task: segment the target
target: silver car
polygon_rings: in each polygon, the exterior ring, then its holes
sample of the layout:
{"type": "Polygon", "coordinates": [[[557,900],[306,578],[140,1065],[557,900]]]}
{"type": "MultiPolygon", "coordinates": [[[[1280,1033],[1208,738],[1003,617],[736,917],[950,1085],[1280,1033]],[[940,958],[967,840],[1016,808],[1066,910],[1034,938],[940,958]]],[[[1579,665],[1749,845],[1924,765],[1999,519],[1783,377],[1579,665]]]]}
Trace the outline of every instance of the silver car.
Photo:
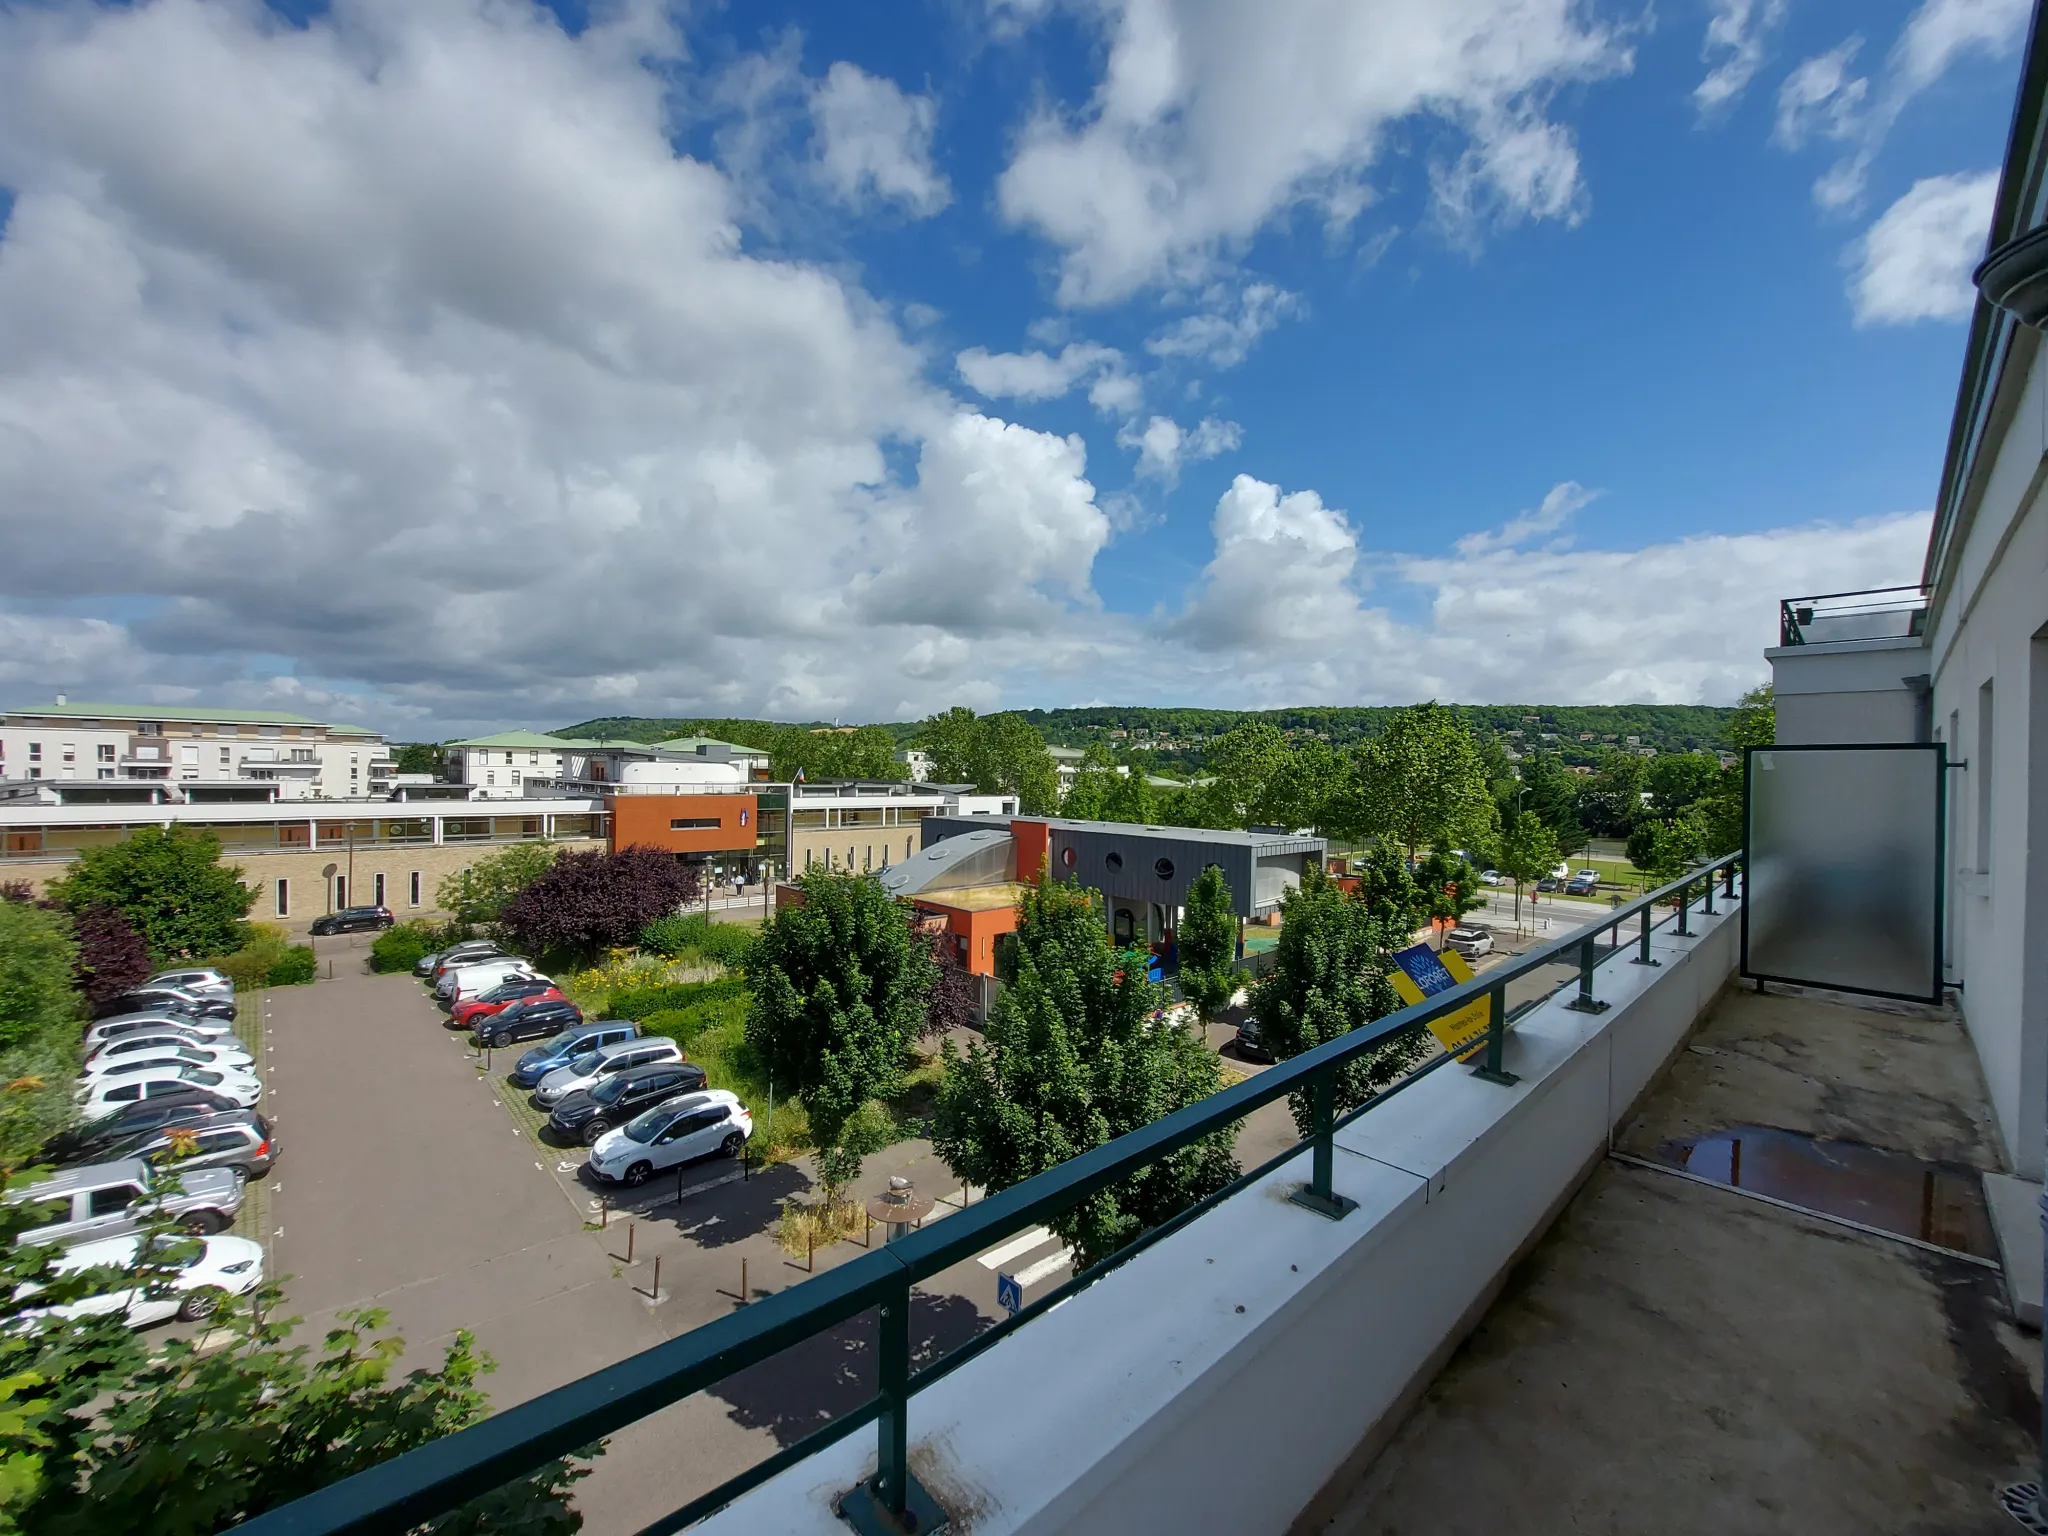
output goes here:
{"type": "Polygon", "coordinates": [[[549,1109],[569,1094],[581,1089],[590,1089],[612,1076],[635,1067],[685,1059],[674,1041],[661,1037],[627,1039],[597,1048],[544,1075],[536,1089],[535,1100],[540,1107],[549,1109]]]}
{"type": "Polygon", "coordinates": [[[136,991],[164,988],[181,990],[203,998],[232,1000],[235,990],[233,981],[220,970],[210,967],[200,967],[164,971],[155,974],[136,991]]]}
{"type": "Polygon", "coordinates": [[[192,1037],[197,1043],[213,1043],[233,1036],[233,1025],[223,1020],[196,1018],[180,1014],[147,1012],[112,1016],[95,1022],[88,1027],[85,1036],[85,1049],[89,1054],[116,1039],[143,1033],[174,1032],[192,1037]]]}
{"type": "Polygon", "coordinates": [[[71,1244],[132,1233],[160,1214],[166,1214],[187,1231],[205,1235],[223,1231],[231,1224],[243,1201],[243,1181],[226,1168],[197,1168],[179,1175],[180,1190],[162,1190],[165,1179],[141,1158],[128,1158],[64,1171],[10,1193],[8,1203],[30,1206],[39,1223],[22,1234],[21,1242],[71,1244]]]}

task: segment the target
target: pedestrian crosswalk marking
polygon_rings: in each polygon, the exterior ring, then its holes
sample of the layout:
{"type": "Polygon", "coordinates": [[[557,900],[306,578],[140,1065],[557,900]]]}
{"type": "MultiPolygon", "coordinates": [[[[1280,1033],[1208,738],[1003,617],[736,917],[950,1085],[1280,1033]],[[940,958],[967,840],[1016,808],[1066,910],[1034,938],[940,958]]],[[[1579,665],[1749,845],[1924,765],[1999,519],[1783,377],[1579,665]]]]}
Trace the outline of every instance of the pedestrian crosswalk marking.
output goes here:
{"type": "Polygon", "coordinates": [[[1021,1288],[1027,1289],[1050,1276],[1070,1263],[1072,1259],[1072,1250],[1063,1245],[1053,1253],[1019,1272],[1014,1277],[1021,1288]]]}
{"type": "Polygon", "coordinates": [[[1033,1226],[1002,1245],[978,1256],[978,1262],[993,1271],[1025,1253],[1053,1239],[1053,1234],[1044,1226],[1033,1226]]]}

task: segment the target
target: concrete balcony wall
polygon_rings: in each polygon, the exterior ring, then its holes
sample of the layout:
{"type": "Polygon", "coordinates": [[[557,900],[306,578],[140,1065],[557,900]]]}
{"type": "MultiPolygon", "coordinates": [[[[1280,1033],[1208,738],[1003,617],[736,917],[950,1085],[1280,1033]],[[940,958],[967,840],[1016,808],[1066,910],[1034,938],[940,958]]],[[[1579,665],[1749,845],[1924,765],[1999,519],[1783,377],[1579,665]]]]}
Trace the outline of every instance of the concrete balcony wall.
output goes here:
{"type": "Polygon", "coordinates": [[[1929,652],[1923,638],[1897,638],[1770,648],[1764,653],[1772,666],[1777,718],[1776,741],[1786,745],[1910,742],[1919,739],[1922,717],[1918,696],[1904,681],[1909,677],[1926,677],[1930,670],[1929,652]]]}
{"type": "MultiPolygon", "coordinates": [[[[1656,937],[1656,969],[1631,965],[1626,951],[1600,967],[1596,994],[1613,1004],[1605,1015],[1573,1013],[1561,993],[1515,1027],[1506,1062],[1523,1080],[1505,1088],[1447,1067],[1342,1132],[1334,1183],[1359,1209],[1333,1223],[1286,1201],[1307,1173],[1306,1153],[911,1400],[912,1466],[965,1530],[989,1533],[1283,1532],[1316,1516],[1324,1489],[1349,1484],[1490,1302],[1511,1265],[1540,1237],[1734,972],[1739,930],[1726,910],[1690,938],[1656,937]]],[[[831,1502],[873,1469],[873,1435],[863,1431],[759,1488],[699,1527],[722,1536],[768,1532],[844,1536],[831,1502]]]]}

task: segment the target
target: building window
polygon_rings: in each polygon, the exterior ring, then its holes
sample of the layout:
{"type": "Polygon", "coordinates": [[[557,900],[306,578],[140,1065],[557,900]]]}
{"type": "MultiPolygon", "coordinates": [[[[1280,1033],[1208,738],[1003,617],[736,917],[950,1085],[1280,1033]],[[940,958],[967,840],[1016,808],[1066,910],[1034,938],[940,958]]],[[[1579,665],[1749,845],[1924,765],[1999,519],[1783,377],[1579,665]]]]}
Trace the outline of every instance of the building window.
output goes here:
{"type": "Polygon", "coordinates": [[[116,777],[115,769],[108,767],[102,767],[97,770],[97,778],[104,780],[110,780],[116,777]]]}
{"type": "Polygon", "coordinates": [[[28,747],[29,761],[36,762],[41,761],[42,751],[42,745],[38,742],[29,742],[28,747]]]}
{"type": "Polygon", "coordinates": [[[486,776],[486,786],[495,786],[495,775],[494,771],[487,771],[486,776]]]}
{"type": "Polygon", "coordinates": [[[510,782],[513,787],[517,787],[522,783],[520,770],[514,769],[510,777],[510,782]]]}
{"type": "Polygon", "coordinates": [[[75,743],[62,743],[62,761],[66,763],[74,763],[76,759],[76,748],[75,743]]]}
{"type": "Polygon", "coordinates": [[[373,876],[373,904],[381,907],[386,903],[386,875],[380,872],[373,876]]]}
{"type": "Polygon", "coordinates": [[[286,918],[289,914],[289,880],[281,877],[275,881],[275,916],[286,918]]]}
{"type": "Polygon", "coordinates": [[[219,748],[219,762],[224,767],[230,765],[231,761],[231,753],[232,749],[225,747],[219,748]]]}
{"type": "Polygon", "coordinates": [[[409,880],[409,905],[418,908],[421,904],[421,873],[416,870],[410,873],[409,880]]]}
{"type": "Polygon", "coordinates": [[[537,766],[539,763],[539,755],[538,751],[533,751],[529,753],[529,766],[537,766]]]}
{"type": "Polygon", "coordinates": [[[716,830],[721,824],[717,818],[673,818],[670,824],[671,830],[716,830]]]}
{"type": "Polygon", "coordinates": [[[505,765],[510,766],[513,761],[513,753],[507,750],[504,754],[504,759],[505,765]]]}
{"type": "Polygon", "coordinates": [[[30,766],[27,775],[29,779],[34,780],[42,779],[42,769],[38,766],[30,766]]]}

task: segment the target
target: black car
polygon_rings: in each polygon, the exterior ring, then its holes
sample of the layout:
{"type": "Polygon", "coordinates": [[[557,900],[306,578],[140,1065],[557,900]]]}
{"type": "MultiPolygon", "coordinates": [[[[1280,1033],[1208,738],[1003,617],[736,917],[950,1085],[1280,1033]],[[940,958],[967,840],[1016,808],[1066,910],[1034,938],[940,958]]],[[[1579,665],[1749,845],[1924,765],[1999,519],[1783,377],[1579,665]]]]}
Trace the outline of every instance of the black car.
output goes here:
{"type": "Polygon", "coordinates": [[[358,931],[381,930],[391,927],[395,922],[395,918],[388,908],[380,905],[343,908],[315,919],[310,926],[310,933],[316,937],[358,931]]]}
{"type": "Polygon", "coordinates": [[[245,1180],[265,1176],[276,1160],[280,1148],[271,1122],[253,1110],[239,1109],[192,1121],[175,1123],[142,1133],[108,1150],[107,1161],[139,1156],[160,1169],[229,1168],[245,1180]]]}
{"type": "Polygon", "coordinates": [[[230,1021],[236,1018],[237,1006],[232,999],[198,999],[182,992],[144,989],[124,993],[97,1006],[94,1012],[96,1020],[123,1014],[153,1012],[173,1013],[198,1018],[217,1018],[230,1021]]]}
{"type": "Polygon", "coordinates": [[[1244,1059],[1261,1062],[1271,1062],[1275,1059],[1270,1048],[1264,1044],[1257,1019],[1247,1016],[1239,1025],[1234,1042],[1238,1055],[1244,1059]]]}
{"type": "Polygon", "coordinates": [[[563,1098],[550,1113],[549,1128],[559,1136],[592,1145],[609,1130],[670,1097],[707,1087],[706,1071],[696,1063],[670,1061],[634,1068],[614,1075],[588,1090],[579,1090],[563,1098]]]}
{"type": "Polygon", "coordinates": [[[104,1152],[111,1146],[170,1125],[190,1123],[240,1108],[233,1099],[204,1088],[192,1087],[182,1092],[138,1101],[60,1134],[45,1147],[45,1154],[60,1167],[109,1161],[104,1152]]]}
{"type": "Polygon", "coordinates": [[[537,999],[510,1004],[498,1013],[481,1017],[476,1021],[476,1039],[480,1045],[501,1049],[515,1042],[552,1036],[564,1028],[583,1021],[583,1013],[575,1004],[559,999],[548,1000],[537,999]]]}

